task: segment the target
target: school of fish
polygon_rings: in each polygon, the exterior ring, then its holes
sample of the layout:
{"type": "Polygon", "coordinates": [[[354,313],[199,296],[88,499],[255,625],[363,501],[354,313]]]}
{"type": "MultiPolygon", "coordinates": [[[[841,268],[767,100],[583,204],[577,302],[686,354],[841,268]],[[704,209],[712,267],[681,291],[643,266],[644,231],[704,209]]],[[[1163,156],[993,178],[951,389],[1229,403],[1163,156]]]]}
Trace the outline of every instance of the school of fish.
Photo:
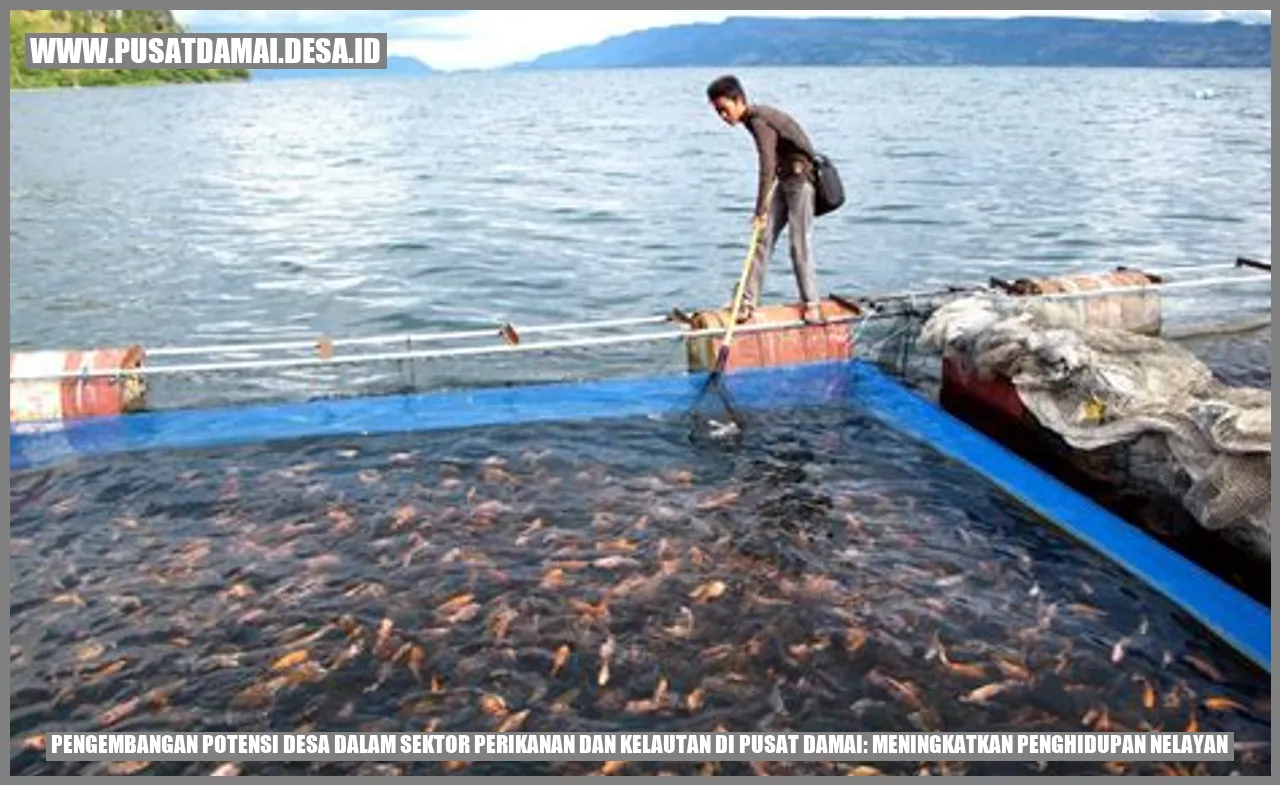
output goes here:
{"type": "Polygon", "coordinates": [[[692,447],[661,422],[592,425],[588,446],[581,426],[394,437],[110,460],[13,476],[11,490],[11,772],[16,773],[202,774],[311,773],[805,774],[1269,773],[1270,679],[1189,627],[1163,601],[962,472],[895,434],[846,412],[818,411],[754,423],[739,446],[706,450],[692,447]],[[1235,761],[1194,766],[1110,763],[547,763],[61,763],[43,761],[43,730],[52,725],[65,730],[581,731],[602,730],[1231,730],[1238,735],[1235,761]]]}

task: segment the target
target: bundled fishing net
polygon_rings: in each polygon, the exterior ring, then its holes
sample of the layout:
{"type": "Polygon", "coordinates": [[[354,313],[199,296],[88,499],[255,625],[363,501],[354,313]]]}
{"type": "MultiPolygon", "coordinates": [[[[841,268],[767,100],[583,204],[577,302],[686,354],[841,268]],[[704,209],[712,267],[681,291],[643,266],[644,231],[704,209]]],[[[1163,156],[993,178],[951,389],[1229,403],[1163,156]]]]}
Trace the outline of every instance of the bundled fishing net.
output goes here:
{"type": "Polygon", "coordinates": [[[993,374],[1010,379],[1029,414],[1076,450],[1091,451],[1122,445],[1128,458],[1130,478],[1152,482],[1170,492],[1199,524],[1256,557],[1270,560],[1271,390],[1229,386],[1217,380],[1209,368],[1190,352],[1167,341],[1126,331],[1086,326],[1078,309],[1048,302],[979,294],[951,302],[935,311],[921,333],[921,344],[942,352],[987,379],[993,374]]]}
{"type": "Polygon", "coordinates": [[[924,325],[932,314],[945,300],[937,298],[920,297],[915,299],[896,299],[885,301],[870,301],[863,303],[869,317],[855,326],[854,354],[858,359],[875,364],[882,371],[894,377],[903,384],[933,394],[938,380],[936,357],[920,350],[920,335],[924,325]]]}

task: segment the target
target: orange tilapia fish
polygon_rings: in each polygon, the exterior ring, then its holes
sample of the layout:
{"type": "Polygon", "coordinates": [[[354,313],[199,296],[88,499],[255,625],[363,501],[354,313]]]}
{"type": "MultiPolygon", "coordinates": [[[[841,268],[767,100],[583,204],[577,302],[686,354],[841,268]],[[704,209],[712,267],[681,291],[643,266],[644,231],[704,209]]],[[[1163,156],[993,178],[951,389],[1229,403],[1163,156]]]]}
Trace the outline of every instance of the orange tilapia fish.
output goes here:
{"type": "Polygon", "coordinates": [[[62,605],[72,605],[80,607],[85,607],[86,603],[82,597],[76,592],[60,594],[51,599],[51,603],[62,605]]]}
{"type": "Polygon", "coordinates": [[[490,500],[476,504],[472,511],[472,519],[474,523],[481,525],[490,525],[496,521],[498,517],[508,509],[506,505],[496,500],[490,500]]]}
{"type": "Polygon", "coordinates": [[[651,699],[641,699],[627,702],[624,707],[624,711],[630,714],[643,714],[650,713],[658,709],[658,705],[651,699]]]}
{"type": "Polygon", "coordinates": [[[601,661],[601,665],[597,681],[599,686],[603,687],[607,685],[610,677],[610,672],[609,668],[611,660],[615,651],[615,638],[610,634],[602,644],[599,653],[601,661]]]}
{"type": "Polygon", "coordinates": [[[571,648],[566,644],[559,646],[555,654],[551,672],[553,676],[558,675],[567,663],[571,653],[571,648]]]}
{"type": "Polygon", "coordinates": [[[425,650],[420,646],[416,645],[412,645],[408,654],[407,661],[407,666],[413,676],[418,683],[423,683],[423,678],[422,671],[426,658],[425,650]]]}
{"type": "Polygon", "coordinates": [[[994,660],[996,666],[1007,679],[1020,680],[1030,680],[1031,674],[1029,670],[1021,664],[1010,659],[1002,657],[996,657],[994,660]]]}
{"type": "Polygon", "coordinates": [[[475,596],[471,594],[460,594],[451,598],[436,608],[436,613],[447,616],[454,613],[459,610],[472,604],[475,596]]]}
{"type": "Polygon", "coordinates": [[[632,569],[640,567],[642,563],[632,558],[619,555],[611,555],[594,560],[592,567],[603,570],[632,569]]]}
{"type": "Polygon", "coordinates": [[[481,482],[488,485],[497,485],[512,484],[517,482],[517,478],[512,474],[504,469],[496,466],[491,466],[483,469],[480,474],[481,482]]]}
{"type": "Polygon", "coordinates": [[[103,665],[91,673],[86,681],[86,685],[91,685],[117,674],[125,668],[128,662],[127,658],[121,658],[103,665]]]}
{"type": "Polygon", "coordinates": [[[491,716],[498,717],[504,717],[508,712],[506,702],[501,696],[494,694],[486,694],[481,696],[479,702],[479,706],[482,712],[491,716]]]}
{"type": "Polygon", "coordinates": [[[395,651],[390,658],[391,663],[399,663],[402,661],[406,661],[415,646],[409,642],[403,642],[395,651]]]}
{"type": "Polygon", "coordinates": [[[150,766],[150,762],[146,761],[118,761],[108,763],[105,767],[105,773],[112,776],[125,776],[135,774],[144,770],[150,766]]]}
{"type": "Polygon", "coordinates": [[[245,582],[237,582],[225,589],[223,593],[226,598],[238,600],[247,599],[257,594],[251,585],[245,582]]]}
{"type": "Polygon", "coordinates": [[[387,597],[387,590],[382,584],[375,582],[363,582],[345,591],[344,596],[348,598],[368,597],[377,599],[381,599],[387,597]]]}
{"type": "Polygon", "coordinates": [[[711,511],[725,508],[735,503],[740,498],[740,493],[735,490],[728,490],[704,499],[697,504],[698,511],[711,511]]]}
{"type": "Polygon", "coordinates": [[[307,661],[285,673],[279,680],[284,684],[304,684],[313,683],[321,680],[327,675],[327,671],[318,663],[314,661],[307,661]]]}
{"type": "Polygon", "coordinates": [[[375,650],[385,647],[391,636],[394,629],[394,622],[389,618],[384,618],[380,621],[378,630],[376,634],[374,646],[375,650]]]}
{"type": "Polygon", "coordinates": [[[523,725],[530,713],[530,709],[525,709],[518,712],[507,715],[500,724],[495,732],[505,733],[517,730],[523,725]]]}
{"type": "Polygon", "coordinates": [[[561,715],[568,714],[572,709],[573,702],[579,694],[580,690],[574,689],[562,694],[553,701],[550,708],[553,714],[561,715]]]}
{"type": "Polygon", "coordinates": [[[1236,701],[1229,698],[1217,696],[1209,696],[1203,700],[1202,705],[1207,709],[1213,711],[1225,711],[1232,710],[1244,712],[1248,710],[1244,706],[1236,701]]]}
{"type": "Polygon", "coordinates": [[[555,590],[566,586],[566,581],[563,569],[557,567],[549,570],[543,575],[540,584],[540,588],[547,590],[555,590]]]}
{"type": "Polygon", "coordinates": [[[1018,685],[1018,682],[1012,681],[1003,681],[991,683],[975,689],[968,693],[960,697],[960,702],[981,704],[989,701],[1004,692],[1018,685]]]}
{"type": "Polygon", "coordinates": [[[635,551],[640,547],[633,542],[624,538],[610,540],[597,543],[597,550],[608,552],[630,553],[635,551]]]}
{"type": "Polygon", "coordinates": [[[655,688],[653,699],[655,703],[662,704],[667,701],[669,688],[668,681],[664,678],[660,678],[655,688]]]}
{"type": "Polygon", "coordinates": [[[518,612],[509,607],[504,605],[492,613],[487,622],[487,628],[496,640],[503,640],[507,635],[513,622],[520,617],[518,612]]]}
{"type": "Polygon", "coordinates": [[[1198,672],[1206,678],[1216,682],[1223,682],[1223,677],[1220,671],[1211,663],[1206,659],[1194,654],[1188,653],[1183,655],[1182,659],[1190,665],[1198,672]]]}
{"type": "Polygon", "coordinates": [[[866,674],[867,680],[874,685],[883,689],[900,701],[916,709],[921,707],[918,691],[913,685],[884,674],[874,668],[866,674]]]}
{"type": "Polygon", "coordinates": [[[1150,710],[1154,709],[1156,705],[1156,692],[1152,685],[1143,678],[1144,691],[1143,692],[1143,705],[1145,709],[1150,710]]]}
{"type": "Polygon", "coordinates": [[[692,472],[688,470],[671,470],[664,472],[660,475],[663,480],[670,484],[687,486],[692,484],[695,478],[692,472]]]}
{"type": "Polygon", "coordinates": [[[571,607],[580,614],[594,621],[602,621],[609,618],[609,611],[606,603],[603,599],[597,606],[571,597],[568,601],[571,607]]]}
{"type": "Polygon", "coordinates": [[[659,588],[665,577],[659,573],[653,576],[646,576],[642,574],[633,575],[616,584],[605,592],[609,598],[627,597],[635,594],[647,596],[659,588]]]}
{"type": "Polygon", "coordinates": [[[701,687],[696,688],[685,697],[685,709],[691,713],[697,712],[703,705],[705,700],[705,690],[701,687]]]}
{"type": "Polygon", "coordinates": [[[154,709],[159,709],[168,705],[171,698],[184,687],[188,682],[184,679],[179,679],[162,686],[154,688],[148,691],[143,697],[144,702],[150,707],[154,709]]]}
{"type": "Polygon", "coordinates": [[[391,527],[393,531],[406,527],[412,523],[417,516],[417,511],[413,505],[406,504],[397,509],[394,513],[391,527]]]}
{"type": "Polygon", "coordinates": [[[1110,660],[1112,664],[1118,664],[1125,657],[1125,647],[1127,643],[1127,640],[1123,639],[1116,642],[1111,650],[1110,660]]]}
{"type": "Polygon", "coordinates": [[[969,679],[979,679],[984,678],[987,674],[986,670],[983,666],[973,663],[953,663],[947,663],[948,669],[953,673],[969,679]]]}
{"type": "Polygon", "coordinates": [[[309,652],[305,649],[300,649],[289,653],[277,659],[271,664],[270,669],[274,671],[284,670],[295,667],[307,661],[309,657],[309,652]]]}
{"type": "Polygon", "coordinates": [[[663,628],[663,632],[668,635],[679,638],[685,638],[690,636],[693,630],[694,618],[692,612],[686,607],[682,606],[680,620],[674,624],[663,628]]]}
{"type": "Polygon", "coordinates": [[[733,654],[736,647],[732,644],[725,643],[711,646],[702,650],[699,656],[706,661],[713,661],[723,659],[733,654]]]}
{"type": "Polygon", "coordinates": [[[953,663],[948,656],[944,645],[935,632],[931,651],[935,652],[940,663],[953,673],[964,677],[977,679],[982,678],[987,674],[985,668],[975,663],[953,663]]]}
{"type": "Polygon", "coordinates": [[[106,710],[97,716],[97,725],[102,728],[108,728],[124,720],[136,712],[142,704],[141,698],[135,696],[106,710]]]}
{"type": "Polygon", "coordinates": [[[95,641],[91,641],[78,647],[73,655],[77,663],[87,663],[98,659],[105,653],[106,649],[102,644],[95,641]]]}
{"type": "Polygon", "coordinates": [[[356,523],[354,517],[344,509],[335,506],[328,510],[327,516],[332,524],[332,528],[335,533],[346,533],[354,530],[356,523]]]}
{"type": "Polygon", "coordinates": [[[728,587],[722,580],[713,580],[699,586],[688,595],[697,602],[709,602],[722,596],[726,593],[728,587]]]}

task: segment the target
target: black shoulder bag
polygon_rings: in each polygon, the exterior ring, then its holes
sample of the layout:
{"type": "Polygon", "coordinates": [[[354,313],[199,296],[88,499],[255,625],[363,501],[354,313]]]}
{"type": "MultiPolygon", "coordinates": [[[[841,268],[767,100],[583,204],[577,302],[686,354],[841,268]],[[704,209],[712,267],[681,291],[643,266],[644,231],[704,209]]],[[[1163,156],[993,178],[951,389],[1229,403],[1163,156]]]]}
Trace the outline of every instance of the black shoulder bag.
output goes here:
{"type": "MultiPolygon", "coordinates": [[[[804,151],[812,160],[814,168],[813,176],[815,191],[815,216],[821,216],[834,211],[843,205],[846,199],[844,188],[839,172],[833,161],[825,155],[814,150],[806,145],[804,151]]],[[[777,128],[770,123],[770,127],[777,133],[777,128]]]]}
{"type": "Polygon", "coordinates": [[[814,163],[815,209],[815,215],[820,216],[834,211],[845,203],[845,193],[842,181],[838,170],[834,163],[826,155],[816,152],[813,157],[814,163]]]}

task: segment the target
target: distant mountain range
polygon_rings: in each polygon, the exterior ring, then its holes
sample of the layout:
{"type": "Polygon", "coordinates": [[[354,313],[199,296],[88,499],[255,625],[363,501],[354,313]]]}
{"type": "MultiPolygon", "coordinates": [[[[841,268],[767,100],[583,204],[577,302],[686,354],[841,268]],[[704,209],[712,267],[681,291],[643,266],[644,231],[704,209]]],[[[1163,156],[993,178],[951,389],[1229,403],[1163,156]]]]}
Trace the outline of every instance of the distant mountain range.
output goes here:
{"type": "Polygon", "coordinates": [[[293,79],[376,78],[418,76],[436,73],[433,69],[415,58],[403,56],[387,56],[387,70],[352,69],[348,70],[334,69],[253,69],[252,74],[253,81],[267,81],[293,79]]]}
{"type": "Polygon", "coordinates": [[[569,48],[511,67],[517,69],[581,69],[661,67],[828,66],[1046,66],[1069,67],[1271,67],[1271,29],[1269,21],[1249,25],[1234,21],[1203,23],[1176,21],[1119,21],[1061,18],[964,19],[789,19],[741,17],[714,24],[692,24],[644,30],[610,38],[598,44],[569,48]]]}

